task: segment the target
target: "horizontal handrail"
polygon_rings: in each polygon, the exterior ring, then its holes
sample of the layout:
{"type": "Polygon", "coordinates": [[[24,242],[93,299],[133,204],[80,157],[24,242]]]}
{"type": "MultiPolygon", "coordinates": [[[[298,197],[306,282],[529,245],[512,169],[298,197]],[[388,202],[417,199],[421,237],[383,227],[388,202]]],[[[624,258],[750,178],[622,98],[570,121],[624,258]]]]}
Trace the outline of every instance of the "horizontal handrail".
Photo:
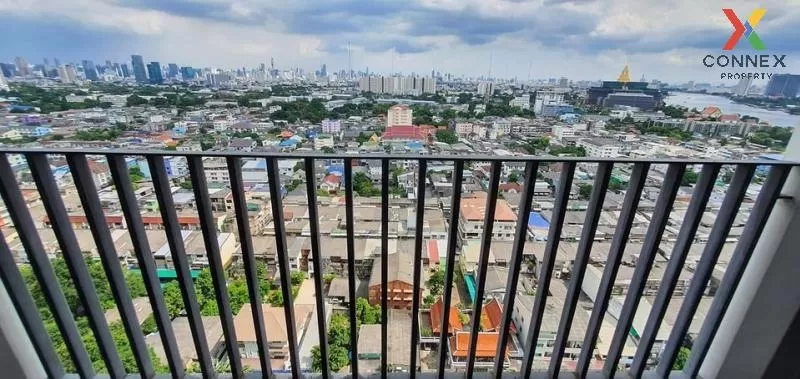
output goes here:
{"type": "Polygon", "coordinates": [[[379,160],[383,159],[396,160],[454,161],[523,162],[534,161],[552,163],[572,162],[581,163],[616,163],[687,164],[716,164],[725,165],[748,164],[776,166],[800,166],[800,162],[784,160],[769,160],[765,159],[751,160],[710,159],[694,158],[662,158],[592,157],[568,157],[529,155],[505,156],[479,155],[439,155],[360,153],[356,154],[338,153],[330,154],[314,152],[269,152],[219,151],[215,150],[197,151],[188,151],[145,149],[141,150],[133,149],[87,149],[65,148],[32,148],[0,147],[0,153],[15,154],[35,153],[52,154],[118,155],[135,156],[181,156],[262,158],[295,159],[307,158],[318,159],[352,159],[379,160]]]}

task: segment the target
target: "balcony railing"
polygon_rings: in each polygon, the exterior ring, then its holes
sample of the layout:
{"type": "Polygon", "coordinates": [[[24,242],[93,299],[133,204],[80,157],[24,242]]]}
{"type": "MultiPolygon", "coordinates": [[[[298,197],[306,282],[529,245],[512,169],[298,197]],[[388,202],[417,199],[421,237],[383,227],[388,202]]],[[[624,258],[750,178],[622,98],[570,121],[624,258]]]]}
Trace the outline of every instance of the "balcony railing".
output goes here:
{"type": "MultiPolygon", "coordinates": [[[[580,377],[595,375],[614,377],[619,370],[637,377],[652,374],[666,377],[672,368],[719,257],[756,171],[768,170],[714,297],[683,372],[692,378],[698,374],[772,210],[790,171],[798,163],[777,161],[629,160],[625,159],[474,156],[306,155],[172,151],[1,149],[0,160],[0,193],[51,313],[41,315],[4,238],[0,238],[0,276],[47,377],[65,377],[65,369],[41,317],[53,317],[78,375],[89,378],[97,374],[58,281],[38,229],[7,155],[22,153],[95,337],[108,376],[121,377],[131,373],[151,378],[157,374],[134,309],[87,157],[99,157],[106,160],[152,309],[172,377],[180,378],[186,374],[159,282],[155,263],[125,158],[132,155],[146,159],[191,332],[197,363],[204,376],[214,375],[215,363],[209,349],[191,271],[164,162],[164,156],[185,156],[224,337],[224,348],[232,377],[244,377],[221,253],[202,157],[221,157],[226,159],[236,225],[250,304],[262,304],[242,170],[243,158],[265,158],[273,231],[268,238],[274,238],[288,345],[289,372],[294,378],[306,374],[301,368],[290,269],[278,160],[303,159],[310,231],[310,250],[321,356],[328,356],[320,232],[315,160],[343,159],[347,285],[349,300],[357,297],[354,215],[353,165],[366,159],[381,162],[380,193],[381,320],[389,320],[388,265],[390,184],[391,161],[415,160],[417,176],[413,247],[413,259],[413,291],[402,292],[412,298],[408,376],[430,376],[430,372],[418,373],[423,241],[428,162],[453,161],[452,192],[447,233],[443,303],[439,330],[447,331],[457,263],[458,227],[463,193],[461,186],[466,163],[479,162],[490,164],[481,243],[476,271],[475,301],[470,314],[467,360],[453,364],[452,345],[447,333],[439,335],[435,376],[454,369],[471,374],[480,367],[498,373],[509,369],[510,331],[522,274],[527,271],[523,257],[530,240],[528,220],[533,207],[533,192],[539,166],[552,165],[560,171],[542,257],[538,264],[531,314],[525,315],[527,335],[521,342],[522,358],[513,366],[520,376],[556,376],[562,369],[566,350],[579,354],[572,371],[580,377]],[[524,162],[525,168],[510,258],[497,343],[490,358],[476,354],[495,217],[503,162],[524,162]],[[577,165],[596,168],[568,284],[546,372],[534,369],[539,340],[569,203],[577,165]],[[136,362],[137,373],[125,372],[48,158],[55,156],[65,157],[136,362]],[[569,340],[614,168],[633,166],[581,345],[569,340]],[[598,336],[612,301],[612,293],[652,166],[667,166],[627,290],[607,352],[597,352],[598,336]],[[688,165],[702,165],[670,253],[644,329],[637,332],[636,353],[629,365],[619,364],[642,296],[688,165]],[[733,171],[678,313],[661,351],[653,351],[654,343],[700,225],[722,167],[733,171]],[[659,356],[657,363],[650,360],[652,353],[659,356]]],[[[268,336],[261,307],[252,306],[252,315],[260,362],[254,374],[272,377],[268,336]]],[[[381,376],[390,370],[388,322],[382,322],[380,340],[381,376]]],[[[347,310],[351,332],[357,330],[356,302],[351,300],[347,310]]],[[[359,357],[357,333],[350,333],[349,357],[359,357]]],[[[320,366],[322,377],[334,376],[324,358],[320,366]]],[[[359,359],[350,359],[350,373],[359,376],[359,359]]]]}

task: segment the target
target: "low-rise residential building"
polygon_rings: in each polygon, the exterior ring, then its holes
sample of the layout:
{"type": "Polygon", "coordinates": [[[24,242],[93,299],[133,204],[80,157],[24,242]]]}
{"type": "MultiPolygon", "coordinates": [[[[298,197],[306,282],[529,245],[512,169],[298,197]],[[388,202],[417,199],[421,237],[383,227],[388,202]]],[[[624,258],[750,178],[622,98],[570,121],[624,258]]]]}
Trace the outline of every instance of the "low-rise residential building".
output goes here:
{"type": "MultiPolygon", "coordinates": [[[[460,207],[458,230],[459,236],[459,246],[462,246],[465,240],[472,239],[480,239],[484,231],[484,223],[486,200],[485,196],[478,196],[474,197],[462,199],[460,207]]],[[[493,229],[492,234],[493,240],[509,241],[513,241],[516,217],[513,211],[505,200],[499,199],[496,204],[493,229]]]]}
{"type": "MultiPolygon", "coordinates": [[[[388,255],[388,277],[386,281],[388,288],[387,293],[389,297],[387,302],[388,308],[399,309],[411,309],[414,290],[413,279],[413,260],[412,255],[405,252],[400,252],[388,255]]],[[[373,305],[381,304],[381,291],[382,287],[381,276],[381,264],[382,258],[374,259],[368,288],[369,296],[369,303],[373,305]]]]}

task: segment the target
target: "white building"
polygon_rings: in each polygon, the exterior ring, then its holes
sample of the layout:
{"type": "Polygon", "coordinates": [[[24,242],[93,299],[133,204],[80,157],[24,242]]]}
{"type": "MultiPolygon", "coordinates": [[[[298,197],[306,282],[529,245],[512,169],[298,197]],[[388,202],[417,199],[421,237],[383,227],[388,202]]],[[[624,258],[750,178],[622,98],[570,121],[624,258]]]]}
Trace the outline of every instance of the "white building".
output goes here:
{"type": "Polygon", "coordinates": [[[322,120],[321,124],[323,133],[339,133],[341,130],[341,122],[340,120],[336,120],[324,119],[326,120],[322,120]]]}
{"type": "Polygon", "coordinates": [[[333,137],[329,135],[318,135],[314,140],[314,149],[316,150],[320,150],[325,147],[333,148],[334,144],[333,137]]]}
{"type": "Polygon", "coordinates": [[[510,101],[509,105],[513,107],[516,107],[524,109],[530,109],[530,96],[526,95],[524,96],[520,96],[516,97],[510,101]]]}
{"type": "Polygon", "coordinates": [[[0,74],[0,90],[9,90],[8,82],[7,81],[3,73],[1,71],[0,74]]]}
{"type": "Polygon", "coordinates": [[[534,112],[538,114],[541,112],[544,105],[560,104],[564,102],[564,93],[552,91],[537,91],[535,96],[534,107],[534,112]]]}
{"type": "Polygon", "coordinates": [[[219,183],[230,184],[230,179],[227,164],[224,160],[215,159],[211,158],[204,161],[203,167],[205,176],[208,183],[219,183]]]}
{"type": "Polygon", "coordinates": [[[478,84],[477,91],[478,95],[483,96],[491,96],[494,92],[494,83],[490,82],[481,82],[478,84]]]}
{"type": "Polygon", "coordinates": [[[398,104],[393,106],[389,108],[387,115],[387,127],[391,127],[397,125],[412,125],[413,115],[413,111],[407,106],[402,104],[398,104]]]}
{"type": "Polygon", "coordinates": [[[619,146],[614,145],[611,141],[598,138],[588,138],[579,140],[577,144],[578,147],[583,147],[586,151],[587,156],[594,157],[602,157],[611,158],[619,155],[619,146]]]}
{"type": "MultiPolygon", "coordinates": [[[[461,201],[458,225],[459,241],[459,246],[463,245],[465,240],[480,240],[483,234],[484,228],[484,220],[486,199],[478,197],[464,199],[461,201]]],[[[492,232],[493,240],[502,241],[513,241],[516,221],[516,216],[509,205],[505,200],[497,200],[493,230],[492,232]]]]}
{"type": "Polygon", "coordinates": [[[402,76],[371,76],[360,78],[358,86],[360,91],[385,94],[414,95],[419,95],[423,93],[436,93],[437,85],[437,79],[432,77],[402,76]]]}
{"type": "Polygon", "coordinates": [[[474,124],[472,123],[465,122],[463,123],[456,123],[455,126],[455,133],[460,136],[465,137],[473,133],[474,128],[474,124]]]}
{"type": "Polygon", "coordinates": [[[552,127],[553,133],[558,140],[563,140],[564,138],[568,138],[575,137],[575,129],[565,125],[558,125],[552,127]]]}

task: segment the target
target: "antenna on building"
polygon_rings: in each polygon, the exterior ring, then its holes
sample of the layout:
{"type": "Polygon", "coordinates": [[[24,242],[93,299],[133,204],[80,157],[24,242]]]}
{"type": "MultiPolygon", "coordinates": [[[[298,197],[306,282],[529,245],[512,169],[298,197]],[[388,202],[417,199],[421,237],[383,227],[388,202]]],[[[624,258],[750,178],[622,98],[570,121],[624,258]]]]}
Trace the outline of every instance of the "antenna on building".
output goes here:
{"type": "Polygon", "coordinates": [[[531,80],[532,63],[532,61],[529,62],[528,76],[527,81],[530,82],[531,80]]]}
{"type": "Polygon", "coordinates": [[[490,53],[489,67],[488,76],[488,80],[492,81],[491,80],[492,74],[492,69],[493,53],[490,53]]]}

